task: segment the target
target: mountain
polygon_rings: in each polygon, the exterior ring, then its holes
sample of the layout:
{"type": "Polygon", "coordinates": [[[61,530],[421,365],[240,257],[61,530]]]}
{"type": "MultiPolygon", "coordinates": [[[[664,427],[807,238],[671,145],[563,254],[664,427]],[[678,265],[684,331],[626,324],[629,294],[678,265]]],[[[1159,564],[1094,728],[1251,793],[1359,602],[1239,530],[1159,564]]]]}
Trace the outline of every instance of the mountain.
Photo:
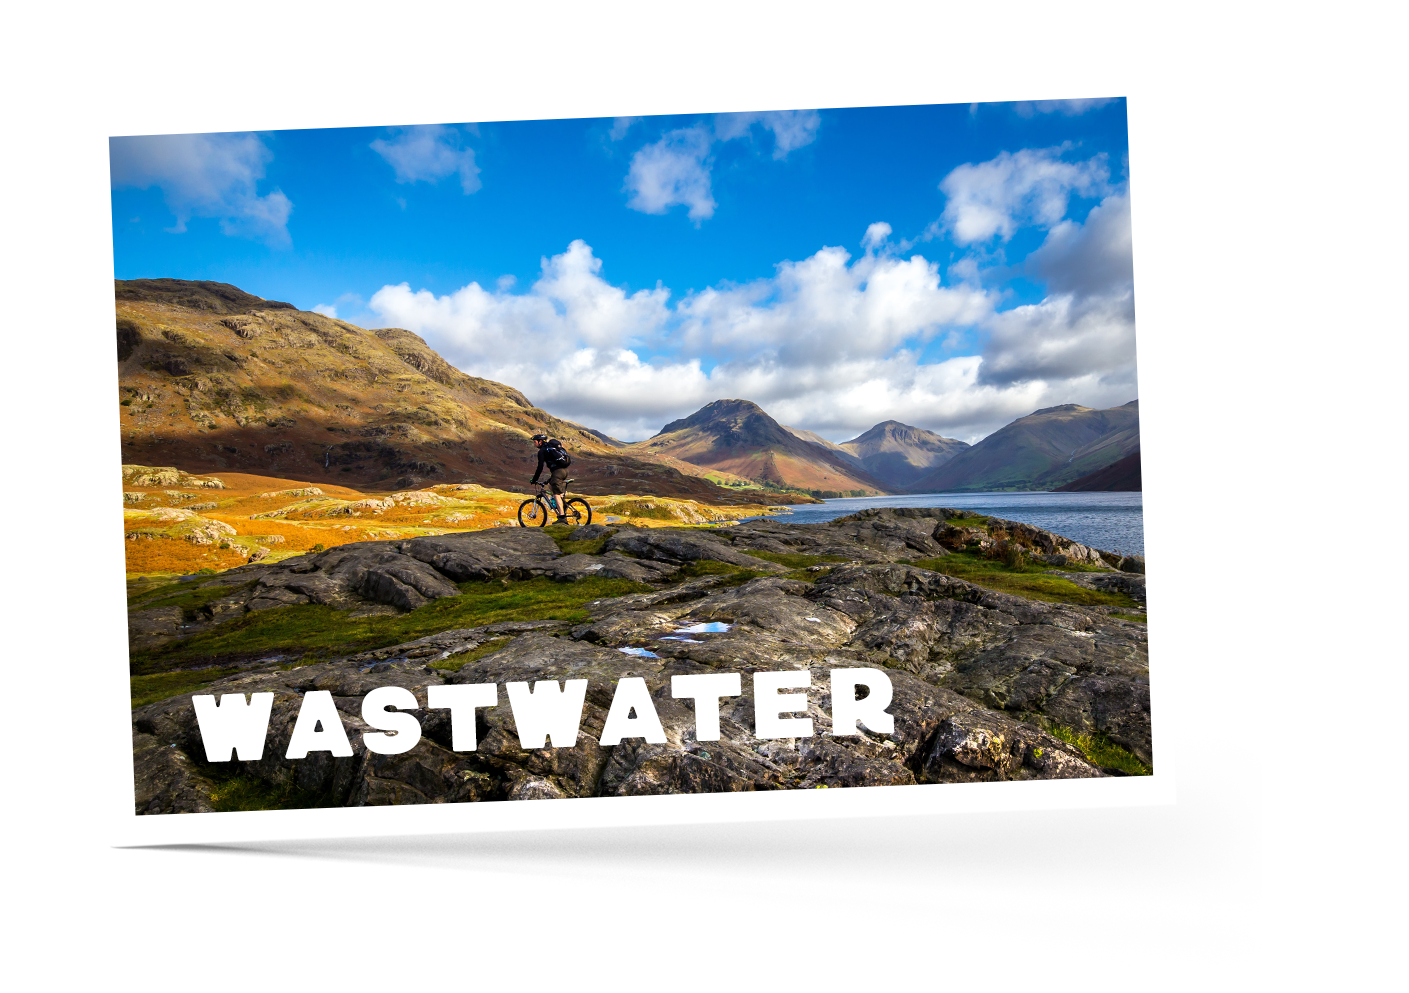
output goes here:
{"type": "Polygon", "coordinates": [[[745,399],[716,400],[688,417],[670,422],[653,438],[627,447],[624,451],[664,455],[711,470],[730,473],[764,485],[833,493],[860,491],[868,495],[888,492],[889,487],[854,464],[854,457],[831,450],[825,443],[812,442],[785,428],[755,404],[745,399]]]}
{"type": "Polygon", "coordinates": [[[1073,492],[1114,491],[1142,491],[1142,485],[1140,452],[1138,450],[1133,453],[1106,467],[1062,486],[1056,487],[1056,491],[1073,492]]]}
{"type": "Polygon", "coordinates": [[[1052,489],[1111,464],[1139,449],[1138,400],[1101,411],[1070,403],[1043,409],[1014,421],[915,481],[907,488],[911,492],[981,491],[1052,489]]]}
{"type": "Polygon", "coordinates": [[[783,429],[803,440],[821,446],[841,458],[849,465],[861,472],[867,472],[865,464],[850,451],[814,432],[782,424],[783,429]]]}
{"type": "Polygon", "coordinates": [[[966,442],[942,437],[932,432],[891,420],[876,425],[858,437],[836,447],[855,458],[863,470],[897,490],[906,488],[929,471],[938,467],[970,447],[966,442]]]}
{"type": "Polygon", "coordinates": [[[719,505],[746,502],[745,496],[715,485],[698,466],[623,450],[621,442],[538,409],[518,389],[458,371],[414,333],[396,328],[370,330],[249,294],[228,284],[170,279],[114,281],[123,463],[174,467],[197,474],[223,470],[385,490],[467,480],[494,487],[523,489],[537,464],[529,435],[542,430],[563,440],[574,457],[574,490],[589,494],[648,494],[685,497],[719,505]]]}

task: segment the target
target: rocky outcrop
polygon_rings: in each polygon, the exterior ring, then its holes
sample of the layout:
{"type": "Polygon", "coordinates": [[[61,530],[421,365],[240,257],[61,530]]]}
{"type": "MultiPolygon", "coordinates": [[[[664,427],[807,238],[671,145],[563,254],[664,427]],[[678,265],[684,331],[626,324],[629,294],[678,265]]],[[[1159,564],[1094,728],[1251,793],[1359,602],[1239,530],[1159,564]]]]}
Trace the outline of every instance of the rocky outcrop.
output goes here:
{"type": "MultiPolygon", "coordinates": [[[[207,763],[188,693],[133,712],[139,812],[158,813],[210,809],[219,783],[233,773],[328,804],[365,805],[1091,777],[1109,774],[1066,739],[1093,734],[1152,764],[1146,628],[1103,608],[1041,602],[996,592],[903,561],[941,548],[945,512],[903,510],[861,515],[820,526],[761,521],[715,532],[588,527],[571,536],[578,543],[606,539],[601,552],[563,554],[548,533],[532,529],[506,529],[396,542],[368,542],[224,574],[235,613],[314,601],[346,609],[374,603],[402,610],[459,592],[454,584],[468,578],[519,579],[543,575],[569,583],[589,575],[634,578],[652,590],[589,603],[586,622],[519,621],[455,630],[286,671],[255,664],[200,691],[213,694],[271,692],[275,701],[264,756],[257,762],[207,763]],[[510,681],[589,680],[579,738],[571,747],[524,749],[502,686],[510,681]],[[894,732],[832,736],[829,671],[840,668],[881,668],[892,681],[894,732]],[[756,738],[752,672],[780,670],[809,672],[806,716],[813,720],[813,737],[756,738]],[[372,688],[401,685],[416,697],[424,736],[413,750],[393,756],[369,753],[362,742],[361,698],[372,688]],[[331,692],[355,752],[348,758],[283,759],[303,695],[314,689],[331,692]],[[615,685],[627,676],[644,678],[668,740],[599,744],[615,685]],[[670,696],[671,676],[713,672],[742,673],[742,694],[721,701],[721,740],[697,741],[691,704],[670,696]],[[429,687],[465,683],[498,683],[500,705],[478,711],[475,752],[453,751],[448,711],[426,709],[429,687]],[[845,562],[793,571],[748,555],[748,549],[813,554],[829,549],[845,562]],[[679,580],[682,567],[702,559],[737,564],[740,572],[679,580]]],[[[182,637],[179,608],[134,613],[134,635],[182,637]]],[[[1105,579],[1143,590],[1143,575],[1111,571],[1070,573],[1091,583],[1105,579]]]]}

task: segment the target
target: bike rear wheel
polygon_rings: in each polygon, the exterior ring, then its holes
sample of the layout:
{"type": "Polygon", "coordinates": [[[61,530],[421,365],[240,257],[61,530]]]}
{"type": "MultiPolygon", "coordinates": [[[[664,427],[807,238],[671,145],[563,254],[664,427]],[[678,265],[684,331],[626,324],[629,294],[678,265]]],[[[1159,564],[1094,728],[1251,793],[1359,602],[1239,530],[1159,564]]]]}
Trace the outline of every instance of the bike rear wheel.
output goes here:
{"type": "Polygon", "coordinates": [[[566,515],[568,522],[576,526],[581,526],[592,523],[592,511],[588,502],[580,498],[571,498],[566,500],[566,515]]]}
{"type": "Polygon", "coordinates": [[[545,500],[541,497],[535,497],[523,501],[518,508],[518,521],[522,527],[541,527],[546,526],[550,512],[545,500]]]}

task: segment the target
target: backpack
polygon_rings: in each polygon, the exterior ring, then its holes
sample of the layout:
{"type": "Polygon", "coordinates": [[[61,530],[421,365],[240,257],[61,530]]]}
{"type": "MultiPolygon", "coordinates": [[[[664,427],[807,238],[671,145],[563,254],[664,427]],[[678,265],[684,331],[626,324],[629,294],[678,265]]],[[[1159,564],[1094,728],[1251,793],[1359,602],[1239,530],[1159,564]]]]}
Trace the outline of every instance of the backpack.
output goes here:
{"type": "Polygon", "coordinates": [[[568,468],[571,464],[571,458],[562,446],[560,442],[555,439],[548,442],[544,447],[545,457],[545,463],[549,469],[554,470],[568,468]]]}

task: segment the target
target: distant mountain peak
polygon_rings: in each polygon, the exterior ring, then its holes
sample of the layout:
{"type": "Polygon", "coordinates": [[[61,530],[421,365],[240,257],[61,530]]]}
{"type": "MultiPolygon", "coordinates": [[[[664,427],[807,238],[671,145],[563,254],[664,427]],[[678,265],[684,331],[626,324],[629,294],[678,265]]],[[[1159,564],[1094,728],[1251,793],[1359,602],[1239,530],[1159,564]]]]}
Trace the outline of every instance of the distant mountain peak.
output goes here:
{"type": "Polygon", "coordinates": [[[821,493],[886,492],[885,484],[867,473],[859,461],[838,446],[808,432],[785,427],[752,401],[734,398],[712,401],[692,414],[666,424],[654,438],[637,444],[641,449],[760,482],[821,493]]]}
{"type": "Polygon", "coordinates": [[[744,420],[754,417],[766,418],[767,423],[777,429],[782,429],[761,407],[751,401],[740,399],[720,399],[707,404],[693,414],[669,423],[663,427],[656,437],[682,430],[710,425],[733,426],[744,420]]]}
{"type": "Polygon", "coordinates": [[[896,488],[903,488],[924,474],[934,469],[969,447],[965,442],[943,437],[933,432],[891,419],[878,423],[856,438],[842,443],[839,447],[860,460],[870,474],[896,488]]]}

